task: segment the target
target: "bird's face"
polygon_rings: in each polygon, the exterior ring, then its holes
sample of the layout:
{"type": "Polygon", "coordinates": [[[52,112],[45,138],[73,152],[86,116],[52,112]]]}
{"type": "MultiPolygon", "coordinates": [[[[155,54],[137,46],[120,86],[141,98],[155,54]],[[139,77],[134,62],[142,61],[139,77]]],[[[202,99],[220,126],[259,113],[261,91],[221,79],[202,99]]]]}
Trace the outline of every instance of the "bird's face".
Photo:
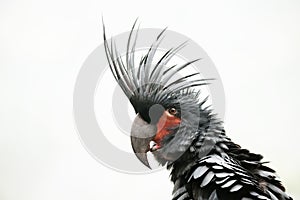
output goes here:
{"type": "Polygon", "coordinates": [[[181,123],[180,110],[177,106],[173,104],[168,106],[154,103],[155,104],[148,104],[145,102],[140,102],[140,106],[136,109],[137,115],[132,125],[131,132],[131,143],[134,151],[139,160],[148,167],[150,167],[147,158],[147,152],[149,151],[154,152],[158,151],[162,148],[164,148],[163,140],[168,136],[169,137],[173,134],[175,134],[181,123]]]}
{"type": "Polygon", "coordinates": [[[189,148],[199,124],[199,107],[197,94],[190,92],[184,92],[186,93],[179,92],[171,95],[167,95],[158,102],[152,100],[155,99],[155,95],[150,93],[146,100],[134,97],[130,100],[134,108],[137,115],[133,122],[131,130],[131,144],[136,155],[141,162],[149,168],[149,164],[147,158],[147,152],[152,152],[157,161],[161,164],[171,163],[176,160],[189,148]]]}

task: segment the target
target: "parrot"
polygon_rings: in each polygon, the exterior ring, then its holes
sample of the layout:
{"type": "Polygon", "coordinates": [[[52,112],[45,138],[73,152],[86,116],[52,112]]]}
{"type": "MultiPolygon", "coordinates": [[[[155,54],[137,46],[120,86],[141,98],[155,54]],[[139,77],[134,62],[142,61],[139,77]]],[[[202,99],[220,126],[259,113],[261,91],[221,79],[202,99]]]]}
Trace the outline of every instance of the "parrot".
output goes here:
{"type": "Polygon", "coordinates": [[[139,58],[140,62],[136,62],[136,44],[138,32],[135,21],[128,36],[125,59],[122,57],[112,37],[109,43],[106,36],[104,23],[103,28],[104,49],[108,64],[113,76],[133,107],[136,115],[131,127],[130,138],[133,150],[137,158],[147,167],[151,169],[146,153],[152,153],[157,162],[170,171],[170,178],[174,185],[172,193],[172,200],[291,200],[293,199],[285,193],[285,189],[274,170],[267,166],[262,155],[251,152],[232,141],[226,134],[223,123],[214,112],[212,106],[205,106],[207,98],[200,100],[201,86],[206,86],[211,79],[202,79],[198,73],[192,73],[176,78],[183,70],[189,67],[200,59],[188,61],[180,65],[169,65],[169,61],[185,46],[186,42],[168,50],[154,62],[157,52],[164,37],[166,29],[162,29],[144,55],[139,58]]]}

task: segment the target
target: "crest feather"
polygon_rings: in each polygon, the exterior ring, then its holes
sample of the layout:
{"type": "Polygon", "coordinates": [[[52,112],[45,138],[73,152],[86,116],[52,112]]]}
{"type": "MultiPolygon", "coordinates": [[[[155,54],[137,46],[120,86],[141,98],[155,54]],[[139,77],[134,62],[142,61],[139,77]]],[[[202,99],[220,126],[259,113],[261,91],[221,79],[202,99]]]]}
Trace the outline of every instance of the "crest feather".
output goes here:
{"type": "Polygon", "coordinates": [[[104,46],[110,69],[114,77],[128,98],[133,104],[132,99],[141,100],[151,99],[156,102],[160,102],[168,96],[176,94],[184,93],[185,90],[191,92],[191,88],[207,84],[206,81],[211,79],[196,79],[188,80],[192,77],[196,77],[200,73],[193,73],[176,79],[171,82],[170,81],[181,71],[187,67],[200,60],[199,58],[185,63],[181,65],[175,65],[168,67],[169,61],[183,48],[187,45],[186,41],[176,47],[168,50],[160,57],[156,63],[154,63],[154,58],[159,47],[163,39],[166,28],[161,31],[156,38],[156,39],[149,48],[146,55],[142,56],[140,61],[137,67],[135,61],[136,57],[135,53],[139,27],[135,30],[137,19],[133,25],[127,41],[126,63],[124,63],[120,54],[117,49],[116,43],[113,40],[113,38],[108,41],[106,36],[104,23],[103,26],[103,32],[104,46]]]}

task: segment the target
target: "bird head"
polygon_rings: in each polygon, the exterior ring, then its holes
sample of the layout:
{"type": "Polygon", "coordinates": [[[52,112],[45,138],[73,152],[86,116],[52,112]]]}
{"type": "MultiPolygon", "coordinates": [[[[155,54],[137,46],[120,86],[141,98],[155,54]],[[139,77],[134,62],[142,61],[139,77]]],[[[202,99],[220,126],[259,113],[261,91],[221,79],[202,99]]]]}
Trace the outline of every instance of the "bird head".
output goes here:
{"type": "Polygon", "coordinates": [[[178,77],[180,71],[191,65],[200,59],[193,60],[183,64],[170,66],[168,64],[169,60],[181,49],[187,44],[185,42],[174,48],[167,51],[154,63],[154,57],[162,40],[165,29],[159,34],[151,46],[147,51],[146,55],[141,57],[141,61],[137,64],[135,62],[135,48],[138,31],[135,32],[135,22],[128,37],[126,57],[123,60],[112,38],[109,43],[106,38],[104,25],[104,46],[109,66],[114,77],[134,108],[136,115],[131,128],[131,142],[133,150],[140,161],[145,165],[150,168],[147,158],[147,152],[151,151],[160,164],[165,164],[168,162],[172,162],[180,156],[190,145],[192,141],[199,124],[199,92],[193,88],[197,86],[205,85],[207,79],[194,79],[190,80],[191,77],[197,77],[198,73],[189,74],[185,76],[178,77]]]}

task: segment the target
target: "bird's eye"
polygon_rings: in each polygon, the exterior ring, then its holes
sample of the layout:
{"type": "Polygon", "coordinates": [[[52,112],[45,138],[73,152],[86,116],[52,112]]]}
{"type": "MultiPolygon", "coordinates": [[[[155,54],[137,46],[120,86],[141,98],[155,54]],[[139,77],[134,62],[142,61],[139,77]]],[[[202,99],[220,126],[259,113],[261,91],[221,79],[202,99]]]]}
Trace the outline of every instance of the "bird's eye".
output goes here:
{"type": "Polygon", "coordinates": [[[175,108],[171,108],[167,111],[172,115],[176,115],[177,114],[177,110],[175,108]]]}

